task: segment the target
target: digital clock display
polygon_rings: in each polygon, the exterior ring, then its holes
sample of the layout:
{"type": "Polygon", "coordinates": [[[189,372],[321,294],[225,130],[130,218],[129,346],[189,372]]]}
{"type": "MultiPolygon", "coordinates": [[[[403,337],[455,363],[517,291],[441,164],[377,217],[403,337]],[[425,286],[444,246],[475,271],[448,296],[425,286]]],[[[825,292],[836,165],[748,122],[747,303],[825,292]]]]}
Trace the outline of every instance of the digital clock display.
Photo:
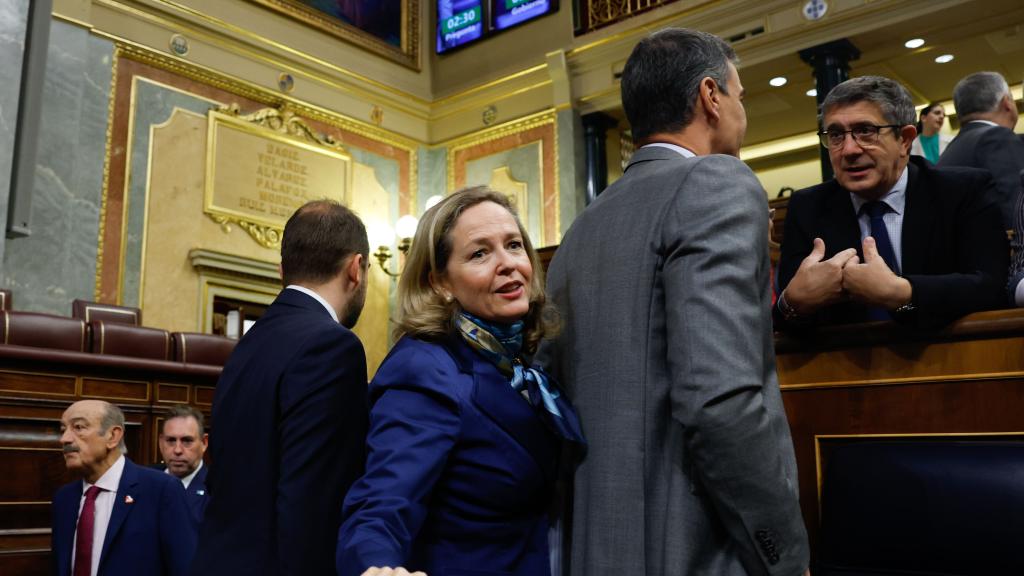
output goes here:
{"type": "Polygon", "coordinates": [[[484,32],[483,11],[481,0],[438,0],[437,52],[441,53],[475,40],[481,38],[484,32]]]}
{"type": "Polygon", "coordinates": [[[494,30],[502,30],[550,13],[557,10],[557,0],[493,0],[493,9],[492,14],[494,30]]]}

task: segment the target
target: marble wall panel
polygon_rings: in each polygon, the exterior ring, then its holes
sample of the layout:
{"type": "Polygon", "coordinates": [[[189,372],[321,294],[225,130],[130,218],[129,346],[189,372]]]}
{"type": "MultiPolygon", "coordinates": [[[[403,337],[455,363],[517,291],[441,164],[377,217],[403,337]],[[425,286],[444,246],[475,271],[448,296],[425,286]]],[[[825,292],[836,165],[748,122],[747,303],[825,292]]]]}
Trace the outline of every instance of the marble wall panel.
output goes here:
{"type": "MultiPolygon", "coordinates": [[[[138,77],[133,87],[132,131],[129,135],[129,166],[127,178],[126,203],[125,241],[122,253],[124,260],[120,295],[122,304],[135,307],[139,306],[141,293],[140,282],[143,263],[143,241],[147,210],[152,129],[167,123],[177,108],[205,116],[209,109],[217,107],[220,103],[138,77]]],[[[195,215],[181,215],[186,218],[195,215]]]]}
{"type": "Polygon", "coordinates": [[[419,164],[419,194],[416,200],[417,214],[422,214],[426,208],[425,204],[428,198],[434,195],[444,196],[448,193],[447,186],[447,150],[443,148],[431,148],[421,147],[418,152],[419,164]]]}
{"type": "Polygon", "coordinates": [[[535,244],[541,245],[543,225],[542,217],[543,213],[542,206],[543,202],[542,181],[543,177],[542,162],[542,142],[536,141],[525,145],[469,161],[465,165],[466,177],[465,186],[489,185],[495,177],[495,170],[508,167],[508,174],[513,180],[526,185],[527,195],[527,212],[519,216],[535,244]]]}
{"type": "Polygon", "coordinates": [[[76,298],[92,299],[95,285],[97,245],[113,49],[112,43],[89,34],[86,30],[53,20],[47,60],[32,211],[32,236],[8,240],[4,248],[4,285],[14,291],[18,309],[69,315],[71,301],[76,298]]]}
{"type": "Polygon", "coordinates": [[[557,124],[559,148],[557,173],[559,181],[560,234],[564,236],[577,215],[581,213],[586,206],[586,159],[582,125],[579,112],[573,109],[565,109],[557,112],[557,124]]]}
{"type": "MultiPolygon", "coordinates": [[[[22,69],[29,0],[6,0],[0,3],[0,78],[6,79],[0,86],[0,225],[6,225],[9,191],[22,69]]],[[[0,234],[0,254],[4,254],[5,234],[0,234]]],[[[0,266],[0,285],[2,285],[4,272],[0,266]]]]}

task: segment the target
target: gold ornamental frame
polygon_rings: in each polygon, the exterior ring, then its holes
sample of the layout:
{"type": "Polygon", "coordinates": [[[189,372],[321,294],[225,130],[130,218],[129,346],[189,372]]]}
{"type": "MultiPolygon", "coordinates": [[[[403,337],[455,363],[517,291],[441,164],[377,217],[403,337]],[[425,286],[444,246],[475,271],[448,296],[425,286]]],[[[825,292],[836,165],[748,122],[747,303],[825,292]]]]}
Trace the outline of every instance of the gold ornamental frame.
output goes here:
{"type": "Polygon", "coordinates": [[[208,111],[208,122],[203,211],[227,233],[231,232],[231,224],[235,224],[247,232],[262,247],[276,249],[280,247],[286,217],[265,218],[218,204],[216,191],[218,156],[218,137],[221,130],[225,129],[247,134],[268,142],[275,142],[303,150],[339,163],[344,166],[341,196],[331,198],[344,204],[349,203],[353,185],[353,171],[352,158],[341,144],[329,135],[318,135],[286,105],[280,109],[265,108],[250,114],[242,115],[237,104],[208,111]]]}
{"type": "Polygon", "coordinates": [[[384,41],[376,36],[295,0],[249,0],[249,1],[294,19],[302,23],[332,35],[366,50],[417,71],[420,71],[419,40],[419,0],[401,0],[401,46],[395,46],[384,41]]]}

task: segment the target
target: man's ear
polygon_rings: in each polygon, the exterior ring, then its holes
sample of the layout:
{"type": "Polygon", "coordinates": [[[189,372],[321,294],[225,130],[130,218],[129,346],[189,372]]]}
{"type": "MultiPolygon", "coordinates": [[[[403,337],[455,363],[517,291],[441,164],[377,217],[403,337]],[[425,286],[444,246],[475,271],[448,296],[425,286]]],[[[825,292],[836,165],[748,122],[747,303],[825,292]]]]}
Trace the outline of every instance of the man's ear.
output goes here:
{"type": "Polygon", "coordinates": [[[913,142],[917,135],[917,128],[913,125],[906,125],[900,128],[899,135],[901,140],[901,144],[904,154],[908,155],[913,142]]]}
{"type": "Polygon", "coordinates": [[[695,111],[695,115],[703,112],[707,117],[709,121],[713,119],[716,121],[720,119],[720,103],[721,91],[714,79],[710,77],[704,77],[699,84],[699,92],[697,102],[699,109],[695,111]]]}
{"type": "Polygon", "coordinates": [[[123,427],[114,425],[108,431],[108,438],[106,442],[108,449],[112,449],[120,444],[124,434],[124,430],[123,427]]]}
{"type": "Polygon", "coordinates": [[[359,253],[354,253],[349,259],[344,268],[343,272],[346,278],[347,282],[357,288],[365,279],[366,268],[365,263],[365,257],[359,253]]]}

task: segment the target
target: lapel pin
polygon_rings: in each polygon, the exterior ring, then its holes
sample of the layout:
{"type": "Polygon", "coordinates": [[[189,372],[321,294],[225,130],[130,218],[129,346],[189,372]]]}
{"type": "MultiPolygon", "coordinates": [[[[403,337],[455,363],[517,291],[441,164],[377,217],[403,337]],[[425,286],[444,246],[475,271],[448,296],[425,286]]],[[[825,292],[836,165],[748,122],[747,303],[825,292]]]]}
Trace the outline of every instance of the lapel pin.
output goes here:
{"type": "Polygon", "coordinates": [[[134,498],[130,495],[126,495],[124,499],[124,503],[129,505],[134,503],[134,498]]]}
{"type": "Polygon", "coordinates": [[[196,493],[200,496],[206,495],[205,494],[205,490],[197,490],[196,493]]]}

